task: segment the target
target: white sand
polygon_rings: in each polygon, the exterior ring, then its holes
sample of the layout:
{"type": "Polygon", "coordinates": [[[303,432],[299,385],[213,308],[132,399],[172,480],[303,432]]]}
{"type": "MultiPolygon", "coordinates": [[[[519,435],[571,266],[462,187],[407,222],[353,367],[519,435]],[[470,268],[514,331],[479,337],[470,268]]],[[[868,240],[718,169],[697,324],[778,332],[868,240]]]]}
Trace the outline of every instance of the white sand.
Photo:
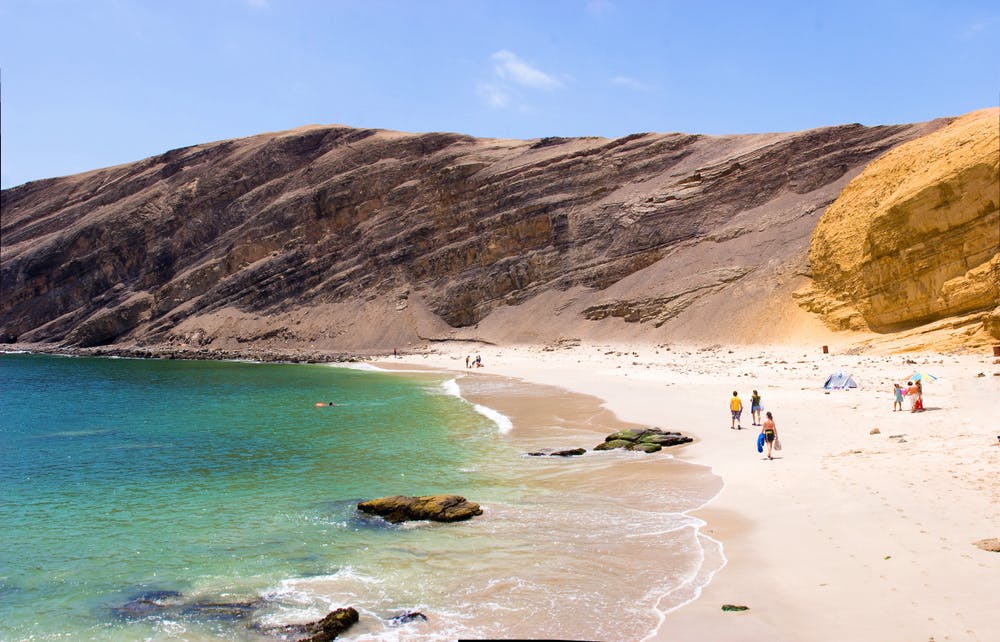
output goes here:
{"type": "Polygon", "coordinates": [[[974,541],[1000,536],[1000,429],[996,406],[1000,395],[1000,367],[991,356],[904,355],[876,356],[824,355],[818,347],[717,347],[713,349],[601,344],[552,349],[536,347],[479,347],[454,343],[425,355],[408,355],[392,362],[505,375],[597,396],[622,420],[686,432],[699,440],[674,451],[680,458],[709,466],[726,481],[724,490],[697,515],[709,522],[705,532],[722,541],[728,561],[698,600],[667,616],[656,640],[1000,640],[1000,554],[975,547],[974,541]],[[773,412],[784,448],[772,462],[755,452],[756,427],[750,426],[749,397],[754,387],[761,392],[764,408],[773,412]],[[891,384],[919,369],[941,377],[925,387],[925,413],[892,412],[891,384]],[[839,370],[853,374],[858,389],[826,393],[820,388],[828,373],[839,370]],[[731,431],[728,404],[733,389],[744,399],[743,431],[731,431]],[[464,355],[480,353],[486,368],[476,371],[464,370],[464,355]],[[731,614],[720,609],[726,603],[750,606],[750,610],[731,614]]]}

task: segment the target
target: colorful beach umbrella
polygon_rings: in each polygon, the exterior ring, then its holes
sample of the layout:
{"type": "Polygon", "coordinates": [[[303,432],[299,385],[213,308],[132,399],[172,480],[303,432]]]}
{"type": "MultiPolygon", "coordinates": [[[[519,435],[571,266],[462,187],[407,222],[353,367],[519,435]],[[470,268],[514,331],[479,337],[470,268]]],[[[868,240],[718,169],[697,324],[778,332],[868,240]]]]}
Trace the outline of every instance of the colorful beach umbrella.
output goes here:
{"type": "Polygon", "coordinates": [[[935,381],[939,378],[931,373],[923,372],[916,372],[907,377],[907,381],[920,381],[924,382],[935,381]]]}

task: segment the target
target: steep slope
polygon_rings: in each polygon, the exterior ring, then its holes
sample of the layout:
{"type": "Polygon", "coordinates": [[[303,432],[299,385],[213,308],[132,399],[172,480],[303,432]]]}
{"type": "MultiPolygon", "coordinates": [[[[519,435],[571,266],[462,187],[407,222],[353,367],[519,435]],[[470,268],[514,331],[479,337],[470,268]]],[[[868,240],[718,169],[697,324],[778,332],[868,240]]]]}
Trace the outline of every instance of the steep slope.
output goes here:
{"type": "Polygon", "coordinates": [[[1000,338],[1000,306],[1000,110],[990,109],[966,115],[941,130],[898,147],[871,163],[843,192],[820,218],[811,242],[810,262],[815,283],[800,294],[806,308],[819,313],[834,327],[894,332],[954,317],[966,317],[965,323],[973,328],[984,323],[994,337],[1000,338]]]}
{"type": "Polygon", "coordinates": [[[811,232],[818,218],[849,180],[881,153],[942,127],[947,121],[871,128],[851,125],[794,133],[715,137],[680,134],[638,134],[618,139],[583,138],[518,141],[319,126],[179,149],[131,164],[27,184],[2,192],[0,330],[3,341],[67,346],[160,345],[179,349],[268,347],[326,350],[392,349],[428,339],[469,338],[492,341],[546,341],[569,335],[594,338],[777,340],[812,320],[791,303],[790,293],[803,282],[811,232]]]}

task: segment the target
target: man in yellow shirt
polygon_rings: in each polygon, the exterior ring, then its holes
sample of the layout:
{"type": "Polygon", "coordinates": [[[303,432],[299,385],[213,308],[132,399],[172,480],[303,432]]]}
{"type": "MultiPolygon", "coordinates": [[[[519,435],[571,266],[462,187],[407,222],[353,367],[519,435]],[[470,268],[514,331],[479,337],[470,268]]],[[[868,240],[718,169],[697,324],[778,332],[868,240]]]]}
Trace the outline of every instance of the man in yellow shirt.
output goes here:
{"type": "Polygon", "coordinates": [[[730,402],[730,405],[732,417],[732,422],[731,429],[741,429],[740,421],[743,405],[741,400],[738,395],[737,391],[733,391],[733,395],[730,402]]]}

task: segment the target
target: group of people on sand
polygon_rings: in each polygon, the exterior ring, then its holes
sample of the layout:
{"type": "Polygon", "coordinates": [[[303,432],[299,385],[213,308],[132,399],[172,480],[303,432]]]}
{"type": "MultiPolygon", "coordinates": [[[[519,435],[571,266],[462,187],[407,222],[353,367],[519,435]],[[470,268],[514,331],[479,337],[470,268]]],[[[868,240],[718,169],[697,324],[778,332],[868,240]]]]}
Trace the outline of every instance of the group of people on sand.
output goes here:
{"type": "MultiPolygon", "coordinates": [[[[780,444],[773,416],[770,411],[765,413],[765,419],[761,421],[762,406],[761,401],[761,396],[757,390],[753,390],[751,397],[751,413],[752,425],[761,427],[761,434],[767,447],[767,459],[773,459],[772,452],[775,448],[780,450],[780,444]]],[[[743,403],[739,396],[738,391],[734,390],[730,401],[730,407],[732,420],[731,429],[742,430],[741,419],[743,403]]]]}
{"type": "MultiPolygon", "coordinates": [[[[739,396],[737,391],[733,391],[733,395],[730,401],[730,407],[732,418],[732,422],[731,429],[742,430],[740,422],[743,408],[743,403],[739,396]]],[[[761,397],[757,390],[753,390],[751,398],[751,409],[752,425],[756,426],[760,425],[761,401],[761,397]]]]}
{"type": "Polygon", "coordinates": [[[483,367],[481,357],[478,353],[475,357],[475,359],[470,361],[471,358],[468,354],[465,359],[466,368],[477,367],[483,367]]]}
{"type": "Polygon", "coordinates": [[[894,383],[894,398],[893,411],[903,411],[904,396],[909,397],[910,412],[923,412],[925,409],[923,403],[923,387],[920,379],[913,381],[908,381],[905,389],[898,383],[894,383]]]}

